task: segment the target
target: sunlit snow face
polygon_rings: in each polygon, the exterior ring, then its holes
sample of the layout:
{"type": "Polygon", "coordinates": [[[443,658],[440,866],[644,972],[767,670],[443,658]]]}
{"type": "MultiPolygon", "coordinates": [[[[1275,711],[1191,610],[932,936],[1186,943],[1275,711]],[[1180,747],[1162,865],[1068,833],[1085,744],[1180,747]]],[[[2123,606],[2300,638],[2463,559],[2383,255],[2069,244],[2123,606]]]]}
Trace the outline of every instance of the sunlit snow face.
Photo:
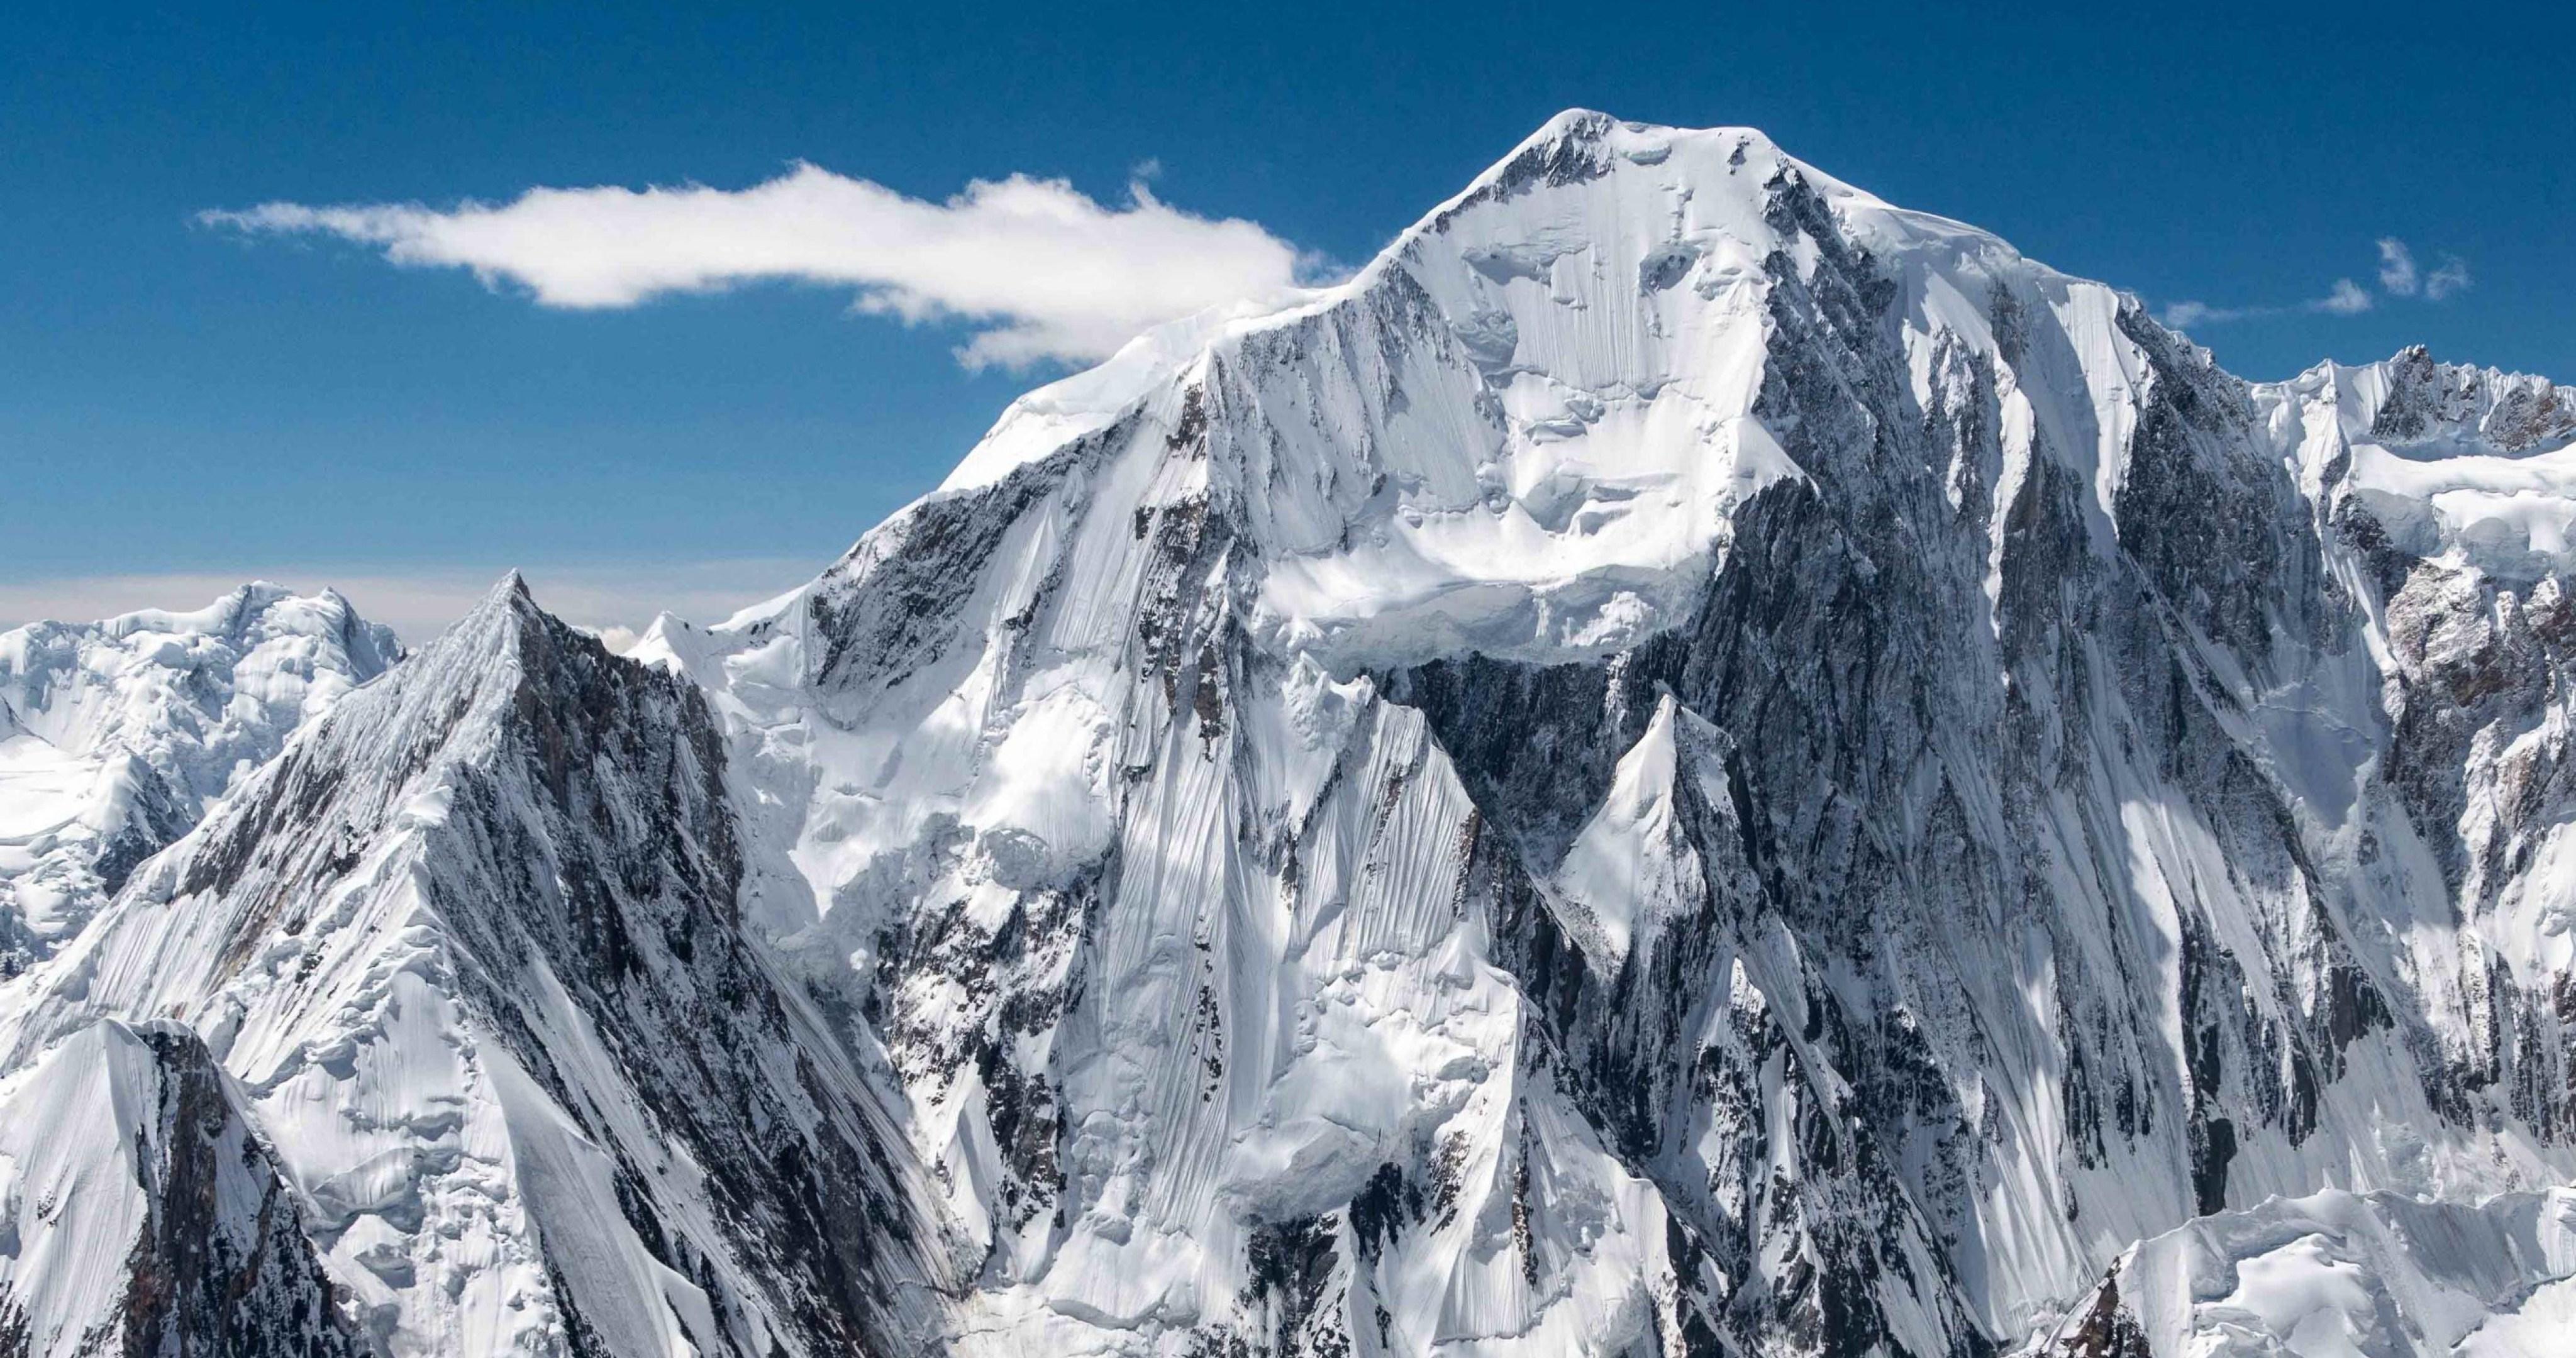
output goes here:
{"type": "Polygon", "coordinates": [[[0,915],[12,912],[41,940],[67,939],[113,884],[92,871],[105,846],[140,833],[156,848],[174,824],[188,824],[286,743],[287,736],[390,663],[399,652],[391,635],[358,620],[346,602],[333,594],[299,597],[259,584],[195,612],[147,610],[93,623],[41,623],[0,633],[0,915]]]}
{"type": "Polygon", "coordinates": [[[2310,480],[2320,480],[2331,465],[2400,550],[2422,558],[2469,566],[2511,580],[2535,580],[2576,569],[2576,412],[2564,393],[2542,380],[2435,362],[2419,348],[2390,361],[2355,368],[2329,363],[2259,394],[2273,413],[2276,437],[2291,443],[2310,480]]]}
{"type": "Polygon", "coordinates": [[[1733,510],[1772,481],[1801,473],[1751,411],[1764,373],[1766,258],[1778,236],[1761,218],[1762,186],[1781,164],[1776,150],[1750,133],[1678,134],[1613,129],[1606,172],[1570,183],[1472,194],[1434,216],[1380,266],[1374,308],[1351,304],[1338,325],[1307,322],[1312,338],[1282,370],[1256,365],[1254,402],[1274,436],[1242,454],[1270,490],[1256,506],[1278,548],[1261,592],[1267,623],[1283,641],[1349,667],[1463,648],[1523,656],[1597,654],[1622,648],[1677,621],[1723,544],[1733,510]],[[1367,365],[1356,401],[1333,407],[1311,393],[1354,365],[1367,365]],[[1440,343],[1407,342],[1428,329],[1440,343]],[[1726,191],[1695,191],[1713,177],[1726,191]]]}

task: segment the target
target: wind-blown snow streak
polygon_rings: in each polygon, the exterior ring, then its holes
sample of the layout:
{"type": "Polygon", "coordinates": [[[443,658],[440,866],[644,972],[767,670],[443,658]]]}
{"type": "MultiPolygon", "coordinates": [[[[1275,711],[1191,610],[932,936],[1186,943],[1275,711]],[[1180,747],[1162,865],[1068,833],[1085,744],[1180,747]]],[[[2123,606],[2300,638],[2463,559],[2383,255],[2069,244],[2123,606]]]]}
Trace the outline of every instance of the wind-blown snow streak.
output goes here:
{"type": "Polygon", "coordinates": [[[1198,317],[1015,405],[942,490],[899,512],[810,585],[710,628],[662,619],[629,662],[601,655],[506,588],[461,630],[340,707],[135,881],[77,943],[0,994],[0,1052],[23,1066],[97,1019],[176,1013],[206,1034],[274,1143],[343,1305],[389,1347],[1012,1354],[2175,1354],[2232,1324],[2301,1352],[2367,1329],[2374,1355],[2541,1333],[2568,1297],[2560,1198],[2576,1174],[2566,827],[2576,819],[2564,528],[2571,398],[2544,382],[2400,357],[2249,387],[2112,290],[2055,273],[1973,228],[1884,205],[1739,130],[1681,132],[1568,113],[1406,233],[1350,284],[1269,313],[1198,317]]]}

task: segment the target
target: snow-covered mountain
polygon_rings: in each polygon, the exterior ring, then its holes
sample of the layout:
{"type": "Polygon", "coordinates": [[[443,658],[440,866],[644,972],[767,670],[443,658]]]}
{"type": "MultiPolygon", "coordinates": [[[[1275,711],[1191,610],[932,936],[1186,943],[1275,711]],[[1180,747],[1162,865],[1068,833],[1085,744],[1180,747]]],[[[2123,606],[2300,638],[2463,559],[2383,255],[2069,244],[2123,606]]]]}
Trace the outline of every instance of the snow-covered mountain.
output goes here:
{"type": "MultiPolygon", "coordinates": [[[[514,576],[455,628],[380,680],[347,696],[167,852],[149,861],[92,927],[20,982],[0,1020],[0,1062],[42,1071],[47,1050],[122,1015],[178,1019],[194,1029],[238,1083],[233,1108],[261,1131],[276,1175],[362,1340],[388,1353],[886,1351],[919,1330],[945,1261],[879,1111],[809,1000],[783,983],[736,917],[740,849],[721,781],[722,751],[703,699],[680,680],[613,658],[594,640],[537,611],[514,576]]],[[[38,1353],[79,1352],[73,1315],[37,1310],[25,1327],[38,1353]]],[[[116,1259],[113,1233],[84,1241],[92,1261],[116,1259]]]]}
{"type": "MultiPolygon", "coordinates": [[[[1569,112],[1402,236],[1355,279],[1277,310],[1195,317],[1016,404],[942,488],[881,525],[810,585],[713,627],[664,618],[630,658],[609,657],[506,583],[455,632],[338,704],[128,883],[90,928],[0,996],[0,1098],[61,1107],[69,1044],[202,1036],[222,1114],[256,1133],[235,1201],[293,1217],[339,1322],[295,1332],[395,1353],[1819,1354],[2543,1353],[2576,1285],[2566,1192],[2576,1182],[2571,727],[2576,398],[2542,381],[2399,357],[2249,386],[2113,289],[2057,274],[1971,227],[1887,206],[1741,130],[1675,131],[1569,112]]],[[[0,1293],[33,1351],[74,1352],[116,1304],[0,1270],[0,1293]]],[[[166,1193],[44,1214],[49,1246],[117,1260],[166,1193]]],[[[262,1317],[297,1315],[302,1257],[280,1245],[254,1291],[262,1317]]]]}
{"type": "Polygon", "coordinates": [[[144,611],[89,624],[37,623],[0,633],[0,974],[13,974],[75,932],[140,861],[174,839],[249,770],[274,756],[297,727],[398,660],[402,651],[389,629],[365,621],[335,592],[300,597],[272,585],[255,582],[196,612],[144,611]]]}

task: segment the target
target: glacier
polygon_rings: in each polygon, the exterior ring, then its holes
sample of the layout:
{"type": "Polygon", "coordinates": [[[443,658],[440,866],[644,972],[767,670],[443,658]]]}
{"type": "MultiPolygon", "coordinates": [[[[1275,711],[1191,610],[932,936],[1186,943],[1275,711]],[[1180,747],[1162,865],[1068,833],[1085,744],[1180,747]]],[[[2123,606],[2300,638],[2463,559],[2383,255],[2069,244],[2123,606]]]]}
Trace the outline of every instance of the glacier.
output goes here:
{"type": "Polygon", "coordinates": [[[2401,355],[2247,384],[2116,289],[2057,273],[1971,226],[1890,206],[1741,129],[1677,130],[1565,113],[1338,286],[1185,319],[1013,405],[953,474],[800,589],[716,623],[662,617],[625,658],[546,615],[515,577],[418,654],[324,684],[273,746],[245,753],[0,991],[2,1335],[48,1355],[131,1334],[170,1219],[223,1241],[221,1288],[159,1313],[263,1351],[1243,1355],[2547,1354],[2576,1317],[2575,764],[2569,753],[2576,397],[2544,380],[2401,355]],[[239,1154],[211,1211],[148,1171],[169,1140],[134,1113],[76,1155],[20,1132],[176,1086],[239,1154]]]}

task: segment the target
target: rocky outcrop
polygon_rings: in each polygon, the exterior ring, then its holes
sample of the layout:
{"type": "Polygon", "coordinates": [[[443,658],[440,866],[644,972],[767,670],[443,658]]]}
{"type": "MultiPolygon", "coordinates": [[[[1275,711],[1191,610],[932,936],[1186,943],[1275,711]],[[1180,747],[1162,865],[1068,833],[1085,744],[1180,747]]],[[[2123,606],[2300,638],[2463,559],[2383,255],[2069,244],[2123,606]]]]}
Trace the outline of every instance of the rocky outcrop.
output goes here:
{"type": "Polygon", "coordinates": [[[168,1024],[134,1026],[106,1019],[65,1042],[14,1085],[0,1110],[0,1343],[15,1355],[149,1355],[255,1354],[323,1358],[367,1353],[309,1239],[297,1196],[281,1176],[273,1154],[239,1106],[240,1092],[191,1030],[168,1024]]]}

